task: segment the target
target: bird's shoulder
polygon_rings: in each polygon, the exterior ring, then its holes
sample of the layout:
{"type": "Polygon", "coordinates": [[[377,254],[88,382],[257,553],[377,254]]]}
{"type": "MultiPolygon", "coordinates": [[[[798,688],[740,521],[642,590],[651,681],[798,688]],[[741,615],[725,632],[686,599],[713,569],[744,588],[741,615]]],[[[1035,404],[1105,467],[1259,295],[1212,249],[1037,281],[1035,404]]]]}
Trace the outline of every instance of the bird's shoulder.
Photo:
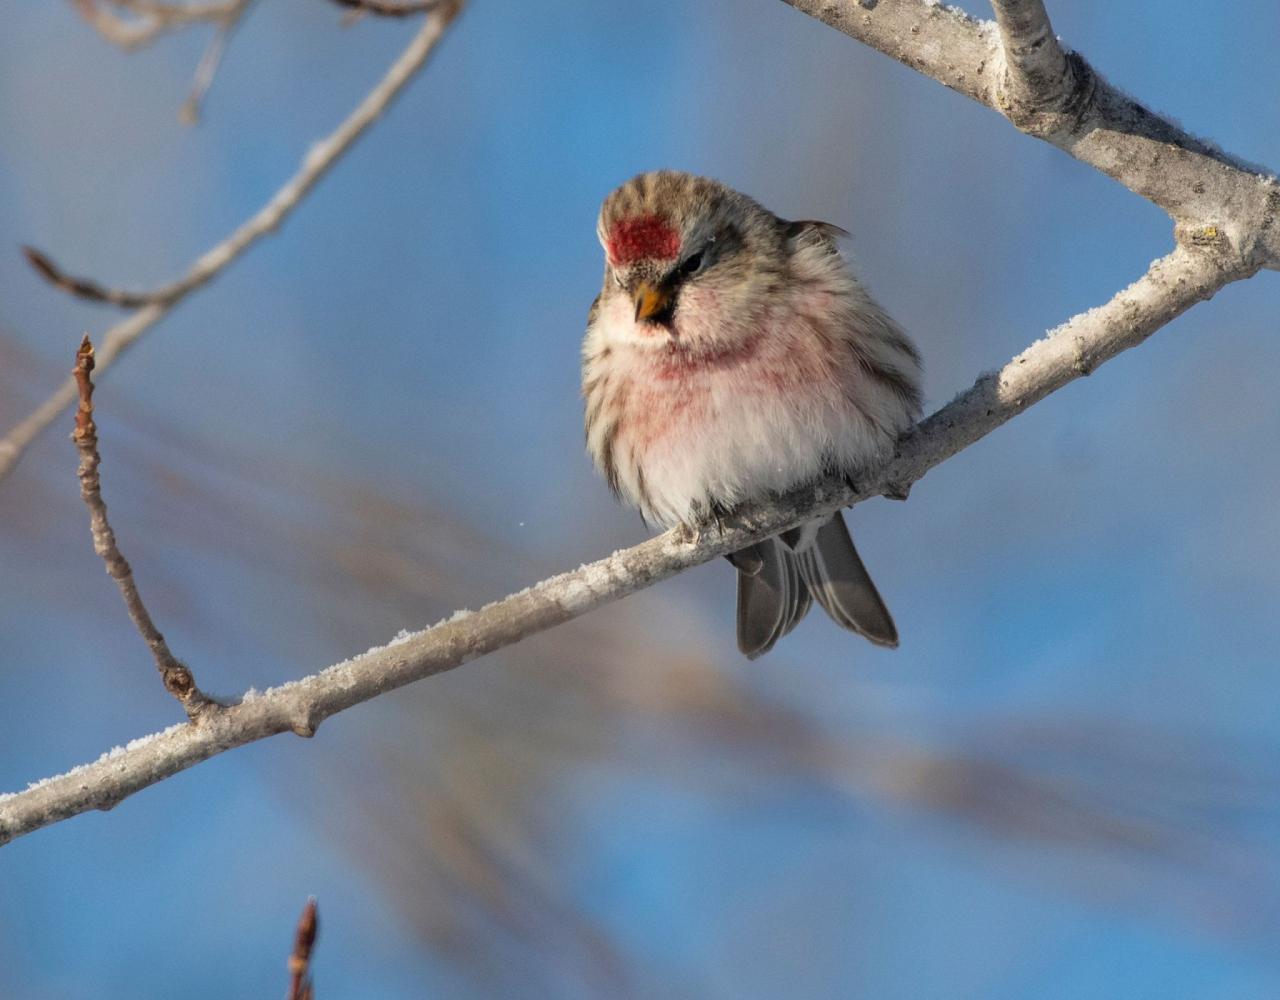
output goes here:
{"type": "Polygon", "coordinates": [[[785,227],[784,232],[788,241],[795,245],[807,243],[816,243],[833,253],[838,251],[838,239],[849,238],[851,234],[841,226],[818,220],[797,220],[784,223],[785,227]]]}

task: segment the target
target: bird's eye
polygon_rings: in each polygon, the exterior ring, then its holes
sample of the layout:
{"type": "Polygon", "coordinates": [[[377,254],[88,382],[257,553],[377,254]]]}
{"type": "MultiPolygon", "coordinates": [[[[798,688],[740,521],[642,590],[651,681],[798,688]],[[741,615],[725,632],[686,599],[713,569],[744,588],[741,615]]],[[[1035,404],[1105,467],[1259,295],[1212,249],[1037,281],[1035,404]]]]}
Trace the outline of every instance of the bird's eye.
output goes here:
{"type": "Polygon", "coordinates": [[[697,273],[702,268],[704,260],[704,250],[699,250],[684,260],[678,267],[678,273],[683,277],[687,277],[697,273]]]}

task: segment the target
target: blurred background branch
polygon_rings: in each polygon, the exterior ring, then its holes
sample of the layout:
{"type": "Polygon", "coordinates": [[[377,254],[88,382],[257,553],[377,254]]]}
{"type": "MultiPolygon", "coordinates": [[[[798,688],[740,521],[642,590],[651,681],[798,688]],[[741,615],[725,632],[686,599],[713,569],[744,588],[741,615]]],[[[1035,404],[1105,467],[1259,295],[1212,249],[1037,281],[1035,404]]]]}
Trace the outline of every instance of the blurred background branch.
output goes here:
{"type": "Polygon", "coordinates": [[[364,13],[388,17],[405,17],[424,13],[443,6],[457,5],[459,0],[332,0],[340,6],[348,8],[355,13],[364,13]]]}
{"type": "Polygon", "coordinates": [[[200,23],[215,24],[220,32],[225,31],[241,17],[253,0],[190,0],[186,2],[154,2],[150,0],[72,0],[80,15],[107,41],[129,50],[147,45],[166,33],[200,23]],[[117,10],[125,12],[123,16],[117,10]]]}
{"type": "MultiPolygon", "coordinates": [[[[417,33],[384,76],[355,109],[328,137],[311,147],[298,170],[256,214],[194,262],[182,278],[148,292],[113,291],[86,279],[65,277],[45,254],[27,248],[27,257],[46,279],[76,295],[140,308],[130,316],[109,329],[102,338],[97,356],[98,370],[104,370],[190,293],[200,288],[222,272],[256,241],[277,229],[335,163],[382,114],[423,65],[460,10],[460,3],[441,4],[429,13],[417,33]]],[[[0,439],[0,481],[10,473],[28,446],[75,400],[75,381],[69,380],[0,439]]]]}

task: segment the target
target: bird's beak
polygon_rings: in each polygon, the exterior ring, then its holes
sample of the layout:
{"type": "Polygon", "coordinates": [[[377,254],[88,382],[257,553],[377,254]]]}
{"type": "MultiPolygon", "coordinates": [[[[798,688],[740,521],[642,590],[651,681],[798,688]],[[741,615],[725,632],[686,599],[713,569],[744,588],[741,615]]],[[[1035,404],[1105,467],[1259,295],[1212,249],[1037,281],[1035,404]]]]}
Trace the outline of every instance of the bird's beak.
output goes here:
{"type": "Polygon", "coordinates": [[[635,321],[650,320],[661,323],[661,316],[665,313],[669,313],[672,299],[671,292],[663,288],[656,288],[647,282],[640,282],[634,294],[634,299],[636,307],[635,316],[635,321]]]}

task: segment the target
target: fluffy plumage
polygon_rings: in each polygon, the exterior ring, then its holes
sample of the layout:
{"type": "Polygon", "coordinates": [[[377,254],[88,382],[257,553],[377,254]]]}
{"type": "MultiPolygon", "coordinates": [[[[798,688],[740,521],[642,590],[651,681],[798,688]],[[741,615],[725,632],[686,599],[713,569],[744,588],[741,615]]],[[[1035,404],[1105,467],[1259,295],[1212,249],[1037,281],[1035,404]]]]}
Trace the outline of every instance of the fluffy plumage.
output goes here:
{"type": "MultiPolygon", "coordinates": [[[[602,206],[597,230],[606,254],[604,285],[591,310],[582,354],[588,450],[614,491],[656,525],[695,524],[736,505],[834,473],[852,477],[885,455],[919,414],[920,357],[903,332],[868,295],[847,268],[834,241],[840,230],[825,223],[783,221],[746,196],[716,181],[674,171],[641,174],[613,192],[602,206]]],[[[739,573],[738,645],[749,655],[762,654],[797,623],[814,597],[838,623],[883,644],[897,644],[893,625],[837,514],[735,555],[739,573]]]]}

